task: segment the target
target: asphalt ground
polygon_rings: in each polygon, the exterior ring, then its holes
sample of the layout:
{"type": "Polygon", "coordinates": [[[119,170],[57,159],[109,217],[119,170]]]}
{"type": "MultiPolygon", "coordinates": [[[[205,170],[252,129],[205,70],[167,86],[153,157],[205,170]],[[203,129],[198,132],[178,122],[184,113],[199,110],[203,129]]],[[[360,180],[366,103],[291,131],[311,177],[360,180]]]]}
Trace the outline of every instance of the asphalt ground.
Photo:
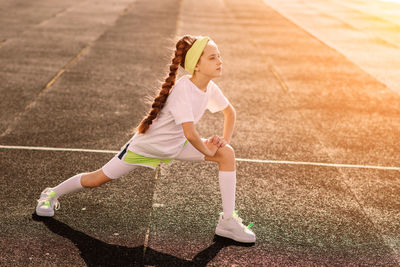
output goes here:
{"type": "MultiPolygon", "coordinates": [[[[54,218],[44,220],[32,215],[40,192],[47,186],[54,186],[74,174],[99,168],[112,157],[111,153],[99,153],[14,149],[0,148],[1,170],[0,263],[5,266],[126,266],[190,266],[194,265],[231,266],[277,265],[282,266],[343,265],[400,266],[400,183],[398,170],[361,168],[354,165],[381,166],[399,166],[399,155],[400,97],[390,84],[368,72],[362,62],[357,62],[316,34],[311,33],[277,11],[276,0],[272,6],[260,0],[245,1],[145,0],[99,2],[90,0],[61,3],[50,1],[1,1],[0,56],[1,103],[0,145],[117,150],[128,140],[134,128],[148,109],[147,96],[154,94],[167,72],[176,37],[187,33],[211,36],[218,45],[224,60],[224,75],[216,80],[237,111],[237,122],[232,144],[238,157],[236,206],[245,223],[253,222],[258,242],[248,247],[213,235],[221,208],[216,165],[211,163],[194,163],[175,161],[154,171],[143,167],[102,187],[65,196],[60,199],[61,207],[54,218]],[[343,164],[353,164],[353,167],[305,165],[300,162],[343,164]]],[[[222,115],[207,112],[197,127],[204,137],[222,132],[222,115]]],[[[351,44],[363,48],[364,41],[351,44]]]]}

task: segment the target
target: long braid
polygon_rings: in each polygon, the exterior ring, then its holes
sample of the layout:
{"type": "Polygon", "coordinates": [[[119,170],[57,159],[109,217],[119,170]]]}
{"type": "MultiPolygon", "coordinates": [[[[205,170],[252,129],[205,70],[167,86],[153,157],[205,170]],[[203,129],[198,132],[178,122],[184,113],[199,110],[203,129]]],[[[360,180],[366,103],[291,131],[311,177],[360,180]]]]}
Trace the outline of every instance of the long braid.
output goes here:
{"type": "Polygon", "coordinates": [[[143,135],[149,128],[153,121],[158,115],[161,110],[165,104],[171,90],[174,85],[175,85],[176,77],[178,71],[179,65],[184,67],[184,62],[186,54],[196,39],[191,36],[185,36],[179,40],[176,45],[175,55],[169,68],[170,72],[162,85],[162,88],[154,100],[150,110],[144,119],[140,123],[137,128],[137,131],[143,135]]]}

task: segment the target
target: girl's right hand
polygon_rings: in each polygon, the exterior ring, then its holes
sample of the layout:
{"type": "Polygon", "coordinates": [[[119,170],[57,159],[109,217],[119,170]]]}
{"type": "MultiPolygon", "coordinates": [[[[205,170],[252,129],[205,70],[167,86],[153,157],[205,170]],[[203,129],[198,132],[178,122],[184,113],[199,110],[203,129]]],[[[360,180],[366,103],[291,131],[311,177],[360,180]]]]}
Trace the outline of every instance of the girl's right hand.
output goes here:
{"type": "Polygon", "coordinates": [[[211,141],[209,140],[211,139],[207,139],[205,142],[205,144],[208,149],[210,153],[207,155],[205,156],[213,157],[217,151],[218,150],[218,146],[217,146],[211,141]]]}

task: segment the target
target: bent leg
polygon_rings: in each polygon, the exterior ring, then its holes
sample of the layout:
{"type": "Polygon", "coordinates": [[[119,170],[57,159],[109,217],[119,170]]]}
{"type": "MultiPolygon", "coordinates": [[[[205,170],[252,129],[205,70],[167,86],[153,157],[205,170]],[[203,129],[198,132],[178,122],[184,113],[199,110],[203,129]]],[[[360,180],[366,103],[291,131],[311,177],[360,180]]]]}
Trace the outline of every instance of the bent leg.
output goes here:
{"type": "MultiPolygon", "coordinates": [[[[235,171],[235,154],[233,148],[229,145],[227,145],[223,147],[218,149],[216,153],[213,157],[210,157],[206,156],[204,160],[209,161],[217,162],[219,166],[219,170],[222,171],[235,171]]],[[[207,146],[212,146],[214,145],[209,143],[207,146]]]]}
{"type": "Polygon", "coordinates": [[[233,148],[228,145],[218,149],[216,153],[213,157],[205,157],[205,160],[210,161],[217,162],[219,165],[219,176],[218,174],[220,190],[222,201],[223,211],[224,217],[229,217],[233,214],[235,207],[236,178],[235,163],[235,156],[233,148]]]}

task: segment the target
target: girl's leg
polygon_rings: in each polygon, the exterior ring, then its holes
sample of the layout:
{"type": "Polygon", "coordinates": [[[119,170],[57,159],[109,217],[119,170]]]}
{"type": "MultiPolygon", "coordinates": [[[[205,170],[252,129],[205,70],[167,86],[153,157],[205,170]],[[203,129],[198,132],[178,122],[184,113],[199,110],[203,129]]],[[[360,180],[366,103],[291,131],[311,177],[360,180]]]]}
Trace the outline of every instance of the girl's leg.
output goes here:
{"type": "Polygon", "coordinates": [[[66,180],[53,188],[47,188],[42,192],[36,208],[36,214],[40,216],[48,216],[50,217],[54,215],[54,210],[59,208],[58,198],[63,195],[79,191],[84,188],[91,188],[98,187],[105,183],[118,178],[136,168],[136,165],[126,163],[116,156],[100,169],[94,172],[78,174],[66,180]]]}
{"type": "MultiPolygon", "coordinates": [[[[218,149],[216,153],[213,157],[206,156],[204,160],[210,161],[217,162],[219,166],[219,183],[222,201],[223,213],[227,218],[233,214],[235,207],[236,178],[235,161],[235,155],[234,151],[232,147],[227,145],[218,149]]],[[[214,145],[212,144],[208,144],[209,146],[214,145]]]]}
{"type": "MultiPolygon", "coordinates": [[[[243,225],[242,220],[234,213],[235,205],[236,178],[235,155],[233,148],[228,145],[218,149],[216,153],[213,157],[204,157],[204,155],[197,150],[189,143],[175,159],[194,161],[204,160],[217,162],[219,166],[219,183],[222,201],[223,211],[220,215],[216,230],[217,235],[233,239],[240,242],[251,243],[255,242],[255,235],[253,232],[243,225]]],[[[212,144],[205,144],[208,146],[215,146],[212,144]]]]}
{"type": "MultiPolygon", "coordinates": [[[[235,206],[236,177],[235,164],[235,155],[234,151],[232,147],[228,145],[224,147],[218,149],[216,153],[213,157],[206,157],[189,143],[188,143],[181,152],[175,159],[181,160],[192,161],[200,161],[205,160],[210,161],[217,162],[219,166],[219,183],[222,201],[223,213],[229,217],[233,213],[235,206]]],[[[211,143],[206,143],[206,139],[202,139],[205,144],[211,149],[214,145],[211,143]]]]}
{"type": "Polygon", "coordinates": [[[205,160],[217,162],[219,165],[219,182],[222,200],[223,212],[220,216],[216,229],[216,234],[220,236],[227,237],[239,242],[250,243],[254,243],[256,239],[255,234],[249,228],[243,225],[242,220],[238,215],[234,214],[235,204],[236,179],[235,160],[235,156],[233,148],[228,145],[218,149],[214,157],[206,157],[205,160]]]}
{"type": "Polygon", "coordinates": [[[70,178],[53,188],[52,189],[56,194],[57,198],[61,196],[66,194],[75,192],[80,190],[84,188],[93,188],[98,187],[105,183],[109,182],[120,177],[136,168],[138,166],[131,164],[127,164],[117,157],[113,157],[107,164],[105,164],[102,168],[92,172],[88,173],[84,173],[78,174],[70,178]]]}
{"type": "Polygon", "coordinates": [[[104,174],[103,169],[98,170],[93,172],[87,173],[81,173],[74,176],[66,180],[58,185],[52,189],[56,194],[57,198],[63,195],[71,193],[76,192],[84,188],[92,188],[101,186],[103,184],[112,180],[104,174]]]}
{"type": "Polygon", "coordinates": [[[108,178],[101,169],[93,172],[87,173],[81,173],[74,176],[66,180],[58,185],[52,189],[56,194],[57,198],[63,195],[71,193],[76,192],[84,188],[91,188],[98,187],[107,182],[111,181],[113,179],[108,178]]]}
{"type": "Polygon", "coordinates": [[[112,181],[112,179],[106,176],[102,169],[99,169],[99,170],[89,173],[83,175],[81,179],[81,185],[86,188],[89,188],[98,187],[105,183],[112,181]]]}

